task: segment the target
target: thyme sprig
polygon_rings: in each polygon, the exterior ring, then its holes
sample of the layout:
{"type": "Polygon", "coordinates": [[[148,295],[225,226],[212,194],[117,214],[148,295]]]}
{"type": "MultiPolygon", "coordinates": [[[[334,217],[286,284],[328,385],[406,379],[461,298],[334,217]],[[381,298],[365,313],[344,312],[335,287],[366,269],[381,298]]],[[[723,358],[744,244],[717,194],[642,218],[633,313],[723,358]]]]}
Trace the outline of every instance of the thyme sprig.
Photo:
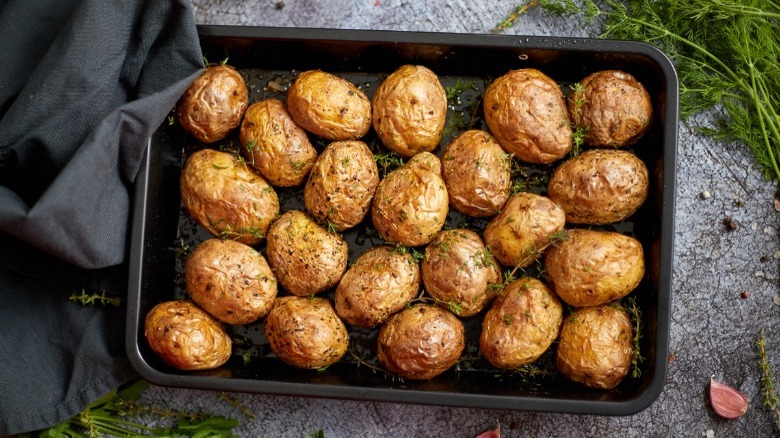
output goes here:
{"type": "Polygon", "coordinates": [[[69,301],[75,302],[84,306],[90,306],[101,305],[104,307],[108,306],[119,307],[121,302],[120,297],[115,297],[107,296],[105,291],[98,293],[88,293],[83,289],[78,293],[73,293],[68,297],[69,301]]]}
{"type": "Polygon", "coordinates": [[[762,329],[756,342],[756,346],[759,358],[760,378],[761,388],[764,399],[764,403],[771,411],[775,418],[775,424],[778,431],[780,431],[780,400],[774,378],[774,373],[770,364],[767,358],[766,349],[766,340],[762,329]]]}

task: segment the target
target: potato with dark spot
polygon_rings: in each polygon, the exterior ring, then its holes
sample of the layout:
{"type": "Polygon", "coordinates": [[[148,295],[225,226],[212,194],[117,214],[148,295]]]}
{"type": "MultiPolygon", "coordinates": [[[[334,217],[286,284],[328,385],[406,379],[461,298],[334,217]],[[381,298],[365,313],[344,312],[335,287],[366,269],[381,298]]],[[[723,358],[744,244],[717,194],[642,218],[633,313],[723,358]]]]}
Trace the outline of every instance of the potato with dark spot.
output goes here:
{"type": "Polygon", "coordinates": [[[261,242],[269,229],[271,221],[278,215],[280,207],[277,194],[264,178],[251,170],[235,155],[210,149],[203,149],[192,154],[185,163],[180,179],[180,189],[183,203],[192,218],[214,235],[252,245],[261,242]]]}
{"type": "Polygon", "coordinates": [[[438,146],[443,132],[447,110],[447,97],[444,89],[435,73],[421,65],[404,65],[392,73],[380,84],[372,98],[373,118],[373,126],[384,146],[405,158],[409,158],[420,152],[431,152],[438,146]]]}
{"type": "Polygon", "coordinates": [[[411,380],[425,380],[434,378],[456,364],[465,346],[464,327],[460,320],[450,312],[433,305],[416,305],[393,315],[379,330],[377,356],[383,367],[392,373],[411,380]]]}
{"type": "Polygon", "coordinates": [[[180,370],[206,370],[216,368],[226,363],[231,354],[232,344],[231,339],[217,320],[191,302],[182,300],[161,302],[150,310],[145,319],[144,334],[151,349],[168,364],[180,370]]]}
{"type": "Polygon", "coordinates": [[[592,224],[596,225],[619,222],[634,214],[647,199],[649,187],[649,173],[643,161],[630,152],[621,150],[601,149],[593,149],[568,160],[555,169],[548,182],[548,197],[557,203],[566,213],[566,221],[573,224],[592,224]]]}
{"type": "Polygon", "coordinates": [[[527,68],[511,71],[493,81],[484,92],[483,103],[486,123],[500,145],[508,152],[520,160],[528,163],[543,164],[551,163],[567,155],[573,146],[572,131],[563,94],[558,84],[552,79],[536,69],[527,68]]]}
{"type": "Polygon", "coordinates": [[[233,67],[226,65],[209,66],[198,76],[185,92],[177,104],[177,119],[180,125],[202,143],[212,143],[225,138],[232,130],[238,127],[249,103],[248,91],[243,77],[233,67]]]}
{"type": "Polygon", "coordinates": [[[251,323],[267,314],[277,294],[276,280],[266,260],[258,251],[247,245],[232,240],[208,239],[197,246],[188,257],[185,264],[185,276],[186,288],[190,298],[202,308],[221,321],[233,325],[241,325],[251,323]]]}

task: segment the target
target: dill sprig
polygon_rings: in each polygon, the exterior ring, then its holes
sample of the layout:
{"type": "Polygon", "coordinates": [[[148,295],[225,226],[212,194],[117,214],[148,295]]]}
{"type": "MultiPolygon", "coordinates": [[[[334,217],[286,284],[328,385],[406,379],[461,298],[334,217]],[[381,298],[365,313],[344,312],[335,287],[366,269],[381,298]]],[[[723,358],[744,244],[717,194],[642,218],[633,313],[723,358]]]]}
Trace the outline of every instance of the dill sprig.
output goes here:
{"type": "Polygon", "coordinates": [[[764,399],[764,403],[772,412],[775,418],[775,423],[776,427],[780,432],[780,399],[774,379],[774,373],[766,355],[766,341],[762,329],[755,344],[758,352],[760,372],[761,372],[760,381],[762,391],[764,399]]]}

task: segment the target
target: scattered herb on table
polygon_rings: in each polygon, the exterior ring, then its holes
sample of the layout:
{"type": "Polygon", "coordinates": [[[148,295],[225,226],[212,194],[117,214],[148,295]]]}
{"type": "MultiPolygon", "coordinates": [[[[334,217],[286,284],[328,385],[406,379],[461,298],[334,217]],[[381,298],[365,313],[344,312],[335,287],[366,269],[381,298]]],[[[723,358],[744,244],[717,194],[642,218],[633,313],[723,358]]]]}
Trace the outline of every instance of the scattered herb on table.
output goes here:
{"type": "Polygon", "coordinates": [[[760,382],[765,404],[771,411],[774,416],[777,430],[780,431],[780,398],[775,383],[773,370],[767,358],[766,351],[766,341],[762,330],[755,345],[758,351],[760,372],[760,382]]]}
{"type": "Polygon", "coordinates": [[[115,307],[120,307],[120,298],[107,296],[105,291],[98,293],[87,293],[83,288],[80,293],[73,293],[68,297],[69,301],[75,302],[80,304],[83,306],[93,306],[99,304],[105,307],[109,305],[115,307]]]}

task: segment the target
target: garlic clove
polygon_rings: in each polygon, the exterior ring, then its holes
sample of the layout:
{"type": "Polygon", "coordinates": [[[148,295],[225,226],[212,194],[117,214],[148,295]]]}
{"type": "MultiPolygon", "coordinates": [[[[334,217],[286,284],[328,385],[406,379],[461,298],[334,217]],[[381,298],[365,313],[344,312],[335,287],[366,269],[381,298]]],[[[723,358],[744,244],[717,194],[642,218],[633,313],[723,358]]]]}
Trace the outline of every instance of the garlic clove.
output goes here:
{"type": "Polygon", "coordinates": [[[489,430],[487,430],[475,436],[474,438],[500,438],[500,424],[497,424],[495,429],[489,430]]]}
{"type": "Polygon", "coordinates": [[[713,375],[710,384],[710,398],[711,404],[716,413],[720,416],[727,419],[735,419],[740,417],[745,414],[748,408],[748,399],[743,393],[733,388],[715,380],[713,375]]]}

